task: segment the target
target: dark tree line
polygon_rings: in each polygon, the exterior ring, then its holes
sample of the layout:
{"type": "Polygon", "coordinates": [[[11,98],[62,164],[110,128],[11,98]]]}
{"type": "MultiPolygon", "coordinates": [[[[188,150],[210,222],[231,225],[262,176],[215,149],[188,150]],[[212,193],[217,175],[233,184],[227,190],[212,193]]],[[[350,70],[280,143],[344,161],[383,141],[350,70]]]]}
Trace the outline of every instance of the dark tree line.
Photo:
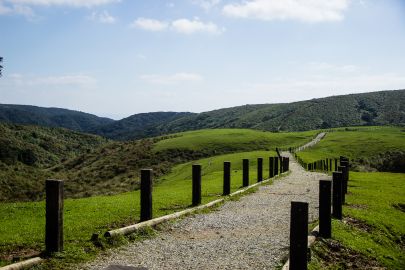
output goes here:
{"type": "Polygon", "coordinates": [[[3,62],[3,57],[0,57],[0,78],[2,75],[2,71],[3,67],[1,63],[3,62]]]}

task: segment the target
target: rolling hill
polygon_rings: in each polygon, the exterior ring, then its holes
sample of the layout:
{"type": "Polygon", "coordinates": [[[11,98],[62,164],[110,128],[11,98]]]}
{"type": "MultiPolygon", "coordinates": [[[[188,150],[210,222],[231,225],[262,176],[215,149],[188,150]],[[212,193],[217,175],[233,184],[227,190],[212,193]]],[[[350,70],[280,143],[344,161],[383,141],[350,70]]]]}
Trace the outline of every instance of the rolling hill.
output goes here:
{"type": "Polygon", "coordinates": [[[1,143],[0,152],[0,201],[38,200],[44,197],[44,180],[48,178],[65,179],[65,196],[74,198],[105,194],[114,194],[137,189],[139,185],[139,171],[143,168],[152,168],[156,178],[168,173],[174,165],[207,157],[230,153],[260,150],[273,150],[277,147],[286,147],[299,145],[309,141],[318,131],[291,133],[277,133],[240,129],[225,129],[193,131],[155,138],[124,142],[110,141],[98,136],[79,133],[64,129],[33,126],[28,126],[0,124],[0,139],[1,143]]]}
{"type": "Polygon", "coordinates": [[[94,115],[82,112],[57,108],[48,108],[26,105],[22,105],[0,104],[0,122],[29,125],[35,125],[49,127],[60,127],[83,132],[88,132],[98,126],[108,124],[114,122],[112,119],[99,117],[94,115]]]}
{"type": "Polygon", "coordinates": [[[336,96],[290,103],[249,105],[227,108],[200,113],[172,112],[157,112],[136,114],[117,121],[79,112],[62,109],[46,108],[16,105],[0,105],[0,122],[6,122],[62,127],[103,136],[115,140],[128,140],[152,137],[186,131],[204,129],[227,128],[245,128],[277,132],[282,131],[300,131],[338,127],[382,125],[405,125],[405,90],[393,90],[367,93],[336,96]]]}

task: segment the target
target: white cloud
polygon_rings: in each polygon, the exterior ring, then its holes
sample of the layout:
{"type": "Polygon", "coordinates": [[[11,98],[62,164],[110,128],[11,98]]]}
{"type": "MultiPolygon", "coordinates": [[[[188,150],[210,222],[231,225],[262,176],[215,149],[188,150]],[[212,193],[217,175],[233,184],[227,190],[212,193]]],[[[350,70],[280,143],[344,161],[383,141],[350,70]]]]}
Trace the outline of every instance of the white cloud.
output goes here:
{"type": "Polygon", "coordinates": [[[349,0],[271,0],[251,0],[249,1],[244,1],[241,3],[236,3],[228,4],[223,7],[223,13],[228,16],[238,18],[249,18],[269,21],[274,20],[296,20],[306,22],[339,21],[343,20],[344,16],[343,14],[349,5],[349,0]]]}
{"type": "Polygon", "coordinates": [[[103,5],[118,2],[120,2],[120,0],[4,0],[7,2],[18,5],[39,6],[61,6],[82,7],[91,7],[103,5]]]}
{"type": "Polygon", "coordinates": [[[8,84],[18,86],[65,86],[85,88],[91,87],[98,83],[96,79],[90,76],[81,74],[77,75],[72,75],[50,76],[43,76],[39,77],[30,75],[28,76],[20,74],[10,74],[5,78],[8,84]]]}
{"type": "Polygon", "coordinates": [[[90,20],[101,23],[108,24],[112,24],[116,22],[116,18],[112,16],[106,11],[100,12],[96,12],[94,11],[89,17],[90,20]]]}
{"type": "Polygon", "coordinates": [[[13,14],[22,15],[30,19],[32,19],[36,17],[36,16],[33,10],[28,6],[20,5],[16,4],[12,5],[5,5],[1,0],[0,2],[0,15],[9,15],[13,14]]]}
{"type": "Polygon", "coordinates": [[[130,26],[136,28],[138,28],[149,31],[162,31],[168,28],[168,23],[161,21],[153,19],[143,18],[139,18],[133,22],[130,26]]]}
{"type": "Polygon", "coordinates": [[[188,34],[192,34],[198,32],[204,32],[214,34],[221,34],[224,30],[225,29],[220,29],[218,26],[211,22],[204,23],[197,18],[196,18],[192,20],[184,19],[180,19],[176,20],[171,23],[171,28],[175,31],[181,33],[188,34]]]}
{"type": "Polygon", "coordinates": [[[220,34],[226,30],[224,28],[220,29],[217,25],[211,22],[203,22],[197,18],[191,20],[183,18],[175,20],[171,22],[160,21],[158,20],[146,18],[139,18],[133,22],[130,27],[142,29],[148,31],[153,31],[155,32],[169,30],[184,34],[191,34],[199,32],[203,32],[213,34],[220,34]]]}
{"type": "Polygon", "coordinates": [[[153,74],[141,75],[140,78],[145,81],[149,83],[156,84],[169,85],[181,83],[186,82],[199,82],[203,81],[203,77],[201,75],[193,73],[175,73],[177,74],[169,75],[163,75],[153,74]]]}
{"type": "Polygon", "coordinates": [[[221,0],[192,0],[192,3],[199,6],[205,10],[207,11],[216,6],[219,4],[220,4],[221,0]]]}

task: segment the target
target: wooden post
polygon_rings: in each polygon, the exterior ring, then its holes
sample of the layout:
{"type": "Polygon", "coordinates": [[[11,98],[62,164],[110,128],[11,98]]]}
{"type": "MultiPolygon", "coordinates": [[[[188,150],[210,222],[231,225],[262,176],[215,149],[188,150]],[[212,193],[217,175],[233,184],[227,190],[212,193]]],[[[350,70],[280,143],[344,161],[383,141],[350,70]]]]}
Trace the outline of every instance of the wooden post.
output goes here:
{"type": "Polygon", "coordinates": [[[269,178],[273,178],[274,176],[274,157],[269,157],[269,178]]]}
{"type": "Polygon", "coordinates": [[[296,202],[292,201],[291,204],[290,234],[290,255],[289,270],[307,270],[307,256],[308,234],[308,203],[304,202],[296,202]]]}
{"type": "Polygon", "coordinates": [[[224,165],[223,182],[223,195],[229,195],[231,190],[231,162],[227,161],[224,161],[224,165]]]}
{"type": "Polygon", "coordinates": [[[329,171],[332,171],[332,159],[329,159],[329,171]]]}
{"type": "Polygon", "coordinates": [[[46,187],[46,220],[45,237],[46,253],[61,252],[63,251],[64,240],[63,233],[63,219],[64,197],[64,182],[61,180],[50,179],[46,181],[45,189],[46,187]]]}
{"type": "Polygon", "coordinates": [[[342,218],[342,172],[333,172],[333,183],[332,181],[333,187],[333,211],[332,216],[337,219],[341,220],[342,218]]]}
{"type": "MultiPolygon", "coordinates": [[[[342,180],[341,178],[342,186],[342,204],[345,204],[345,194],[346,196],[345,189],[345,181],[346,183],[345,176],[346,176],[345,173],[346,167],[344,166],[338,166],[338,171],[342,173],[342,180]]],[[[340,163],[342,164],[346,163],[344,162],[340,163]]]]}
{"type": "Polygon", "coordinates": [[[324,238],[330,238],[331,236],[331,181],[327,180],[320,180],[319,191],[319,235],[324,238]]]}
{"type": "Polygon", "coordinates": [[[257,181],[259,182],[263,181],[263,158],[258,158],[257,161],[257,181]]]}
{"type": "Polygon", "coordinates": [[[245,187],[249,186],[249,159],[243,159],[243,187],[245,187]]]}
{"type": "Polygon", "coordinates": [[[193,164],[195,165],[192,165],[192,205],[195,206],[201,204],[201,165],[197,164],[193,164]]]}
{"type": "Polygon", "coordinates": [[[337,171],[338,169],[338,161],[339,160],[335,159],[335,166],[334,170],[337,171]]]}
{"type": "Polygon", "coordinates": [[[279,173],[278,174],[278,169],[279,165],[278,164],[279,159],[280,158],[276,157],[274,159],[274,175],[278,175],[279,173]]]}
{"type": "Polygon", "coordinates": [[[140,218],[141,222],[146,221],[152,219],[152,170],[150,169],[142,169],[141,172],[141,185],[140,189],[141,209],[140,218]]]}
{"type": "MultiPolygon", "coordinates": [[[[347,161],[342,161],[341,163],[343,175],[343,190],[344,194],[347,194],[348,188],[347,189],[348,183],[349,166],[349,162],[347,161]]],[[[342,202],[345,203],[345,201],[342,202]]]]}
{"type": "Polygon", "coordinates": [[[279,171],[281,175],[284,171],[284,167],[283,169],[284,161],[284,157],[280,157],[279,161],[280,165],[279,171]]]}

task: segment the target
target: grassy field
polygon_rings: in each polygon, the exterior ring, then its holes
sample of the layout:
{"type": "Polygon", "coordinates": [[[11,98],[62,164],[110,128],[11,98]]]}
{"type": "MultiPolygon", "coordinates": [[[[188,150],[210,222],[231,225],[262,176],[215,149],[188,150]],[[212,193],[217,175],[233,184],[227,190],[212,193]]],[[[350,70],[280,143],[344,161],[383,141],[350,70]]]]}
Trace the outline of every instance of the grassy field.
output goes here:
{"type": "Polygon", "coordinates": [[[304,144],[316,136],[319,131],[293,132],[274,133],[270,132],[245,129],[207,129],[203,130],[193,131],[175,134],[170,138],[160,141],[155,144],[154,151],[162,151],[170,149],[184,149],[196,151],[215,151],[220,153],[229,152],[259,150],[275,150],[275,146],[283,148],[299,146],[304,144]]]}
{"type": "MultiPolygon", "coordinates": [[[[92,233],[103,233],[108,229],[120,227],[127,224],[131,224],[138,221],[139,213],[139,191],[135,191],[111,196],[98,196],[87,198],[65,200],[65,252],[58,257],[64,259],[51,267],[65,267],[67,263],[89,259],[99,251],[90,240],[92,233]]],[[[43,250],[45,218],[44,201],[39,202],[17,203],[0,203],[0,251],[1,257],[0,266],[8,263],[7,256],[43,250]]],[[[275,152],[263,151],[250,152],[222,155],[204,159],[194,162],[202,165],[202,197],[203,203],[214,200],[221,196],[222,190],[222,179],[223,161],[232,161],[232,191],[239,189],[242,184],[241,162],[242,158],[250,158],[250,173],[251,183],[256,182],[256,161],[258,157],[264,157],[264,177],[268,176],[268,156],[274,156],[275,152]]],[[[174,167],[171,173],[163,177],[154,188],[153,195],[154,217],[163,215],[189,207],[191,203],[191,162],[174,167]]]]}
{"type": "MultiPolygon", "coordinates": [[[[309,269],[351,269],[355,264],[363,269],[368,269],[372,266],[383,266],[389,269],[405,269],[405,255],[404,251],[405,245],[405,174],[395,173],[367,173],[351,172],[350,176],[349,189],[350,194],[346,197],[347,203],[343,208],[344,222],[333,221],[332,237],[344,246],[344,252],[331,252],[330,248],[326,248],[326,242],[317,242],[313,249],[314,256],[309,269]]],[[[337,249],[335,244],[334,249],[337,249]]]]}
{"type": "Polygon", "coordinates": [[[327,158],[339,158],[340,155],[348,157],[354,165],[360,166],[360,168],[365,165],[374,166],[378,168],[378,164],[383,162],[386,158],[390,156],[389,152],[405,152],[405,129],[397,127],[359,127],[357,128],[353,128],[333,129],[332,132],[328,132],[325,138],[318,144],[313,147],[297,153],[299,157],[308,163],[327,158]]]}

